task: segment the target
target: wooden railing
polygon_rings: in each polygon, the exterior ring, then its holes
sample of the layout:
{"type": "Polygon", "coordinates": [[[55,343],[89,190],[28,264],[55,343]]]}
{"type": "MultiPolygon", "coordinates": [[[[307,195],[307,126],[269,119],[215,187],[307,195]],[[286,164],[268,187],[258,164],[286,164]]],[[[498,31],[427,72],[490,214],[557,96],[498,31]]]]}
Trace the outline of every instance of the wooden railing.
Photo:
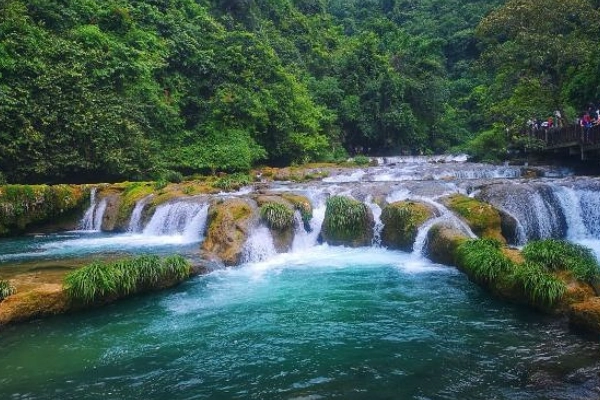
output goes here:
{"type": "Polygon", "coordinates": [[[577,125],[570,125],[565,127],[545,128],[535,129],[530,132],[532,136],[545,142],[548,149],[577,146],[591,147],[600,145],[600,124],[589,128],[585,128],[577,125]]]}

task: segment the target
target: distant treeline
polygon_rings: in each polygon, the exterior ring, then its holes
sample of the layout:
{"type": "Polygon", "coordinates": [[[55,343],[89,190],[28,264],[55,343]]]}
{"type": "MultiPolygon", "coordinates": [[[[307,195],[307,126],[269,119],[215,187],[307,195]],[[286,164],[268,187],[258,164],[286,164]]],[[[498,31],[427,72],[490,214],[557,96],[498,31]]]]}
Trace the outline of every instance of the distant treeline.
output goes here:
{"type": "Polygon", "coordinates": [[[358,152],[382,155],[403,152],[439,153],[469,143],[475,154],[498,138],[514,121],[527,119],[537,109],[579,106],[573,99],[597,97],[600,53],[593,51],[599,38],[597,4],[584,0],[550,1],[554,9],[545,1],[531,1],[433,0],[5,0],[0,3],[0,182],[81,182],[150,179],[172,172],[185,174],[247,170],[257,163],[278,165],[311,161],[333,161],[358,152]],[[486,129],[483,143],[469,141],[486,129]]]}

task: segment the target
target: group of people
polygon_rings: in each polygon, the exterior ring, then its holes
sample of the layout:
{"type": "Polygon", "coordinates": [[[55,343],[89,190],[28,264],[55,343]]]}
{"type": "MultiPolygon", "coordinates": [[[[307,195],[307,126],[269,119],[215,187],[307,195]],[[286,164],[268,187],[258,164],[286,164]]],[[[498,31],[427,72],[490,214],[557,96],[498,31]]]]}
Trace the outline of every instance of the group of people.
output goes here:
{"type": "Polygon", "coordinates": [[[530,130],[534,130],[545,129],[556,127],[562,127],[564,123],[561,111],[556,109],[553,114],[549,115],[546,120],[542,120],[538,118],[534,117],[530,118],[527,122],[527,125],[530,130]]]}

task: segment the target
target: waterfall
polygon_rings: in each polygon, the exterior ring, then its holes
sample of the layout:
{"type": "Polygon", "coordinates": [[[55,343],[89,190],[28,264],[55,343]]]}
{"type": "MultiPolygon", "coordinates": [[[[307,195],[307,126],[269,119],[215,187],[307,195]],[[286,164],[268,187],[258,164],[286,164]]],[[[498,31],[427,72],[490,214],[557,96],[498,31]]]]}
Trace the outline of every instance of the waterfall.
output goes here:
{"type": "Polygon", "coordinates": [[[90,205],[86,211],[80,223],[81,230],[88,231],[96,231],[96,232],[101,230],[103,217],[107,206],[107,201],[105,198],[101,199],[99,203],[97,201],[97,188],[92,188],[90,192],[90,205]]]}
{"type": "Polygon", "coordinates": [[[379,205],[374,202],[370,194],[366,199],[366,204],[372,211],[375,223],[373,228],[374,234],[372,244],[376,247],[380,247],[381,243],[381,233],[383,228],[383,224],[381,220],[382,209],[379,205]]]}
{"type": "Polygon", "coordinates": [[[275,248],[270,230],[266,226],[261,224],[251,232],[244,246],[242,257],[242,262],[246,263],[251,262],[257,262],[264,261],[272,257],[277,253],[275,248]]]}
{"type": "Polygon", "coordinates": [[[175,202],[158,206],[151,219],[143,231],[144,235],[156,236],[165,235],[181,235],[191,241],[199,240],[202,237],[206,221],[209,204],[201,204],[189,202],[175,202]]]}
{"type": "Polygon", "coordinates": [[[439,214],[439,216],[429,220],[419,228],[417,234],[413,247],[413,255],[419,257],[423,256],[423,251],[427,242],[427,236],[430,229],[435,225],[439,223],[448,226],[450,226],[457,229],[473,239],[477,237],[465,222],[451,212],[448,208],[432,199],[424,198],[413,199],[415,200],[425,202],[433,206],[439,214]]]}
{"type": "Polygon", "coordinates": [[[143,228],[142,223],[142,213],[144,208],[148,202],[154,195],[149,195],[136,202],[136,203],[129,221],[128,232],[135,233],[142,232],[143,228]]]}
{"type": "MultiPolygon", "coordinates": [[[[580,199],[578,193],[574,190],[570,188],[551,185],[560,204],[566,220],[567,222],[567,238],[570,240],[579,240],[589,238],[589,233],[584,221],[580,204],[580,199]]],[[[596,204],[597,207],[600,204],[596,204]]]]}
{"type": "Polygon", "coordinates": [[[579,193],[582,218],[590,235],[597,239],[600,239],[600,197],[598,192],[583,190],[578,192],[579,193]]]}
{"type": "Polygon", "coordinates": [[[296,228],[294,238],[292,245],[292,252],[300,252],[315,246],[317,243],[318,239],[325,216],[327,195],[321,190],[315,190],[307,193],[307,196],[310,200],[313,208],[312,217],[310,221],[310,231],[305,231],[300,217],[300,223],[296,225],[296,228]]]}
{"type": "Polygon", "coordinates": [[[523,230],[524,234],[520,241],[515,244],[522,245],[528,241],[551,238],[562,238],[566,236],[567,224],[560,197],[551,186],[540,184],[531,185],[527,184],[514,186],[500,185],[482,190],[481,196],[476,196],[500,209],[514,217],[523,230]]]}

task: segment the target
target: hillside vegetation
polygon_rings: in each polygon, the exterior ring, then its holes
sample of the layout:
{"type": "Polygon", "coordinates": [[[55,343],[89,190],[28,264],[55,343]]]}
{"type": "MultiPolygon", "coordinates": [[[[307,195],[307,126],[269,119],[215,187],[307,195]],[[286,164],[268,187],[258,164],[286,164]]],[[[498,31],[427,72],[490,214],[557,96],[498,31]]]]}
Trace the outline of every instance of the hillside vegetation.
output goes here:
{"type": "Polygon", "coordinates": [[[6,0],[0,3],[0,180],[17,183],[89,182],[156,178],[174,172],[183,174],[245,171],[255,164],[282,165],[312,161],[333,161],[355,154],[441,153],[476,140],[467,148],[502,148],[506,128],[515,130],[529,114],[549,112],[558,107],[569,112],[598,97],[600,56],[593,50],[599,37],[597,3],[584,0],[555,1],[407,0],[6,0]],[[484,140],[475,138],[482,131],[484,140]]]}

